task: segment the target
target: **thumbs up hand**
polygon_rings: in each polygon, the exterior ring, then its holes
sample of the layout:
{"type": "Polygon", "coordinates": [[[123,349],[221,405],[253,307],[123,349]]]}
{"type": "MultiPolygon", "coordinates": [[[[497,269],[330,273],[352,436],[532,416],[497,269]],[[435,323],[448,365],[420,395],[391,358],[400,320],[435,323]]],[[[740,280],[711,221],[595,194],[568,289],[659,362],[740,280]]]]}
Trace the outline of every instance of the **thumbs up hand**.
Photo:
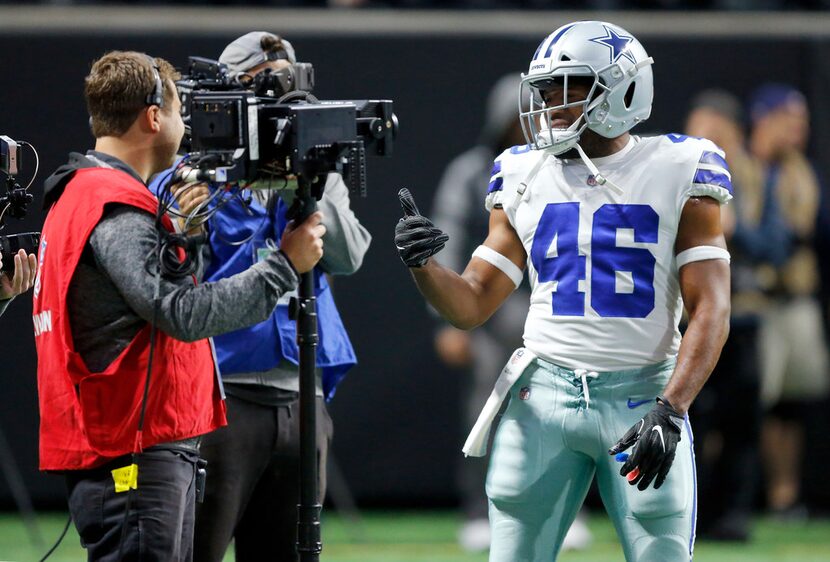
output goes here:
{"type": "Polygon", "coordinates": [[[438,252],[443,248],[449,237],[442,231],[434,226],[430,220],[421,215],[409,190],[404,188],[397,193],[405,216],[397,224],[395,230],[395,243],[399,254],[403,262],[409,267],[422,267],[430,257],[438,252]]]}

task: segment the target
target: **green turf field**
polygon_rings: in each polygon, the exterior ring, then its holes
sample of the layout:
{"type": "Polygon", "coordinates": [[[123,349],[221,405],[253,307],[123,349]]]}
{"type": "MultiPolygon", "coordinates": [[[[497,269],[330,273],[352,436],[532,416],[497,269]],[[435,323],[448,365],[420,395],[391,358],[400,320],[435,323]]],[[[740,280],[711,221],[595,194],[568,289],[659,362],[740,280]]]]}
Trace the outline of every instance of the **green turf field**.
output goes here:
{"type": "MultiPolygon", "coordinates": [[[[422,512],[366,512],[360,525],[349,524],[335,515],[324,515],[324,550],[320,560],[328,562],[484,562],[487,555],[470,555],[463,553],[454,541],[459,522],[455,514],[448,512],[422,512]]],[[[756,525],[754,542],[747,545],[730,546],[701,542],[696,547],[695,562],[830,562],[830,520],[784,525],[768,520],[759,520],[756,525]]],[[[15,514],[0,514],[0,560],[26,562],[39,560],[47,548],[35,548],[29,544],[24,525],[15,514]]],[[[622,555],[609,521],[603,515],[591,517],[590,525],[595,537],[593,546],[587,551],[565,553],[560,558],[560,562],[621,562],[622,555]]],[[[74,529],[70,528],[70,533],[49,561],[72,562],[85,560],[84,552],[80,547],[74,529]]],[[[66,519],[65,514],[42,514],[38,520],[44,537],[50,545],[60,532],[66,519]]],[[[229,554],[226,560],[234,559],[229,554]]]]}

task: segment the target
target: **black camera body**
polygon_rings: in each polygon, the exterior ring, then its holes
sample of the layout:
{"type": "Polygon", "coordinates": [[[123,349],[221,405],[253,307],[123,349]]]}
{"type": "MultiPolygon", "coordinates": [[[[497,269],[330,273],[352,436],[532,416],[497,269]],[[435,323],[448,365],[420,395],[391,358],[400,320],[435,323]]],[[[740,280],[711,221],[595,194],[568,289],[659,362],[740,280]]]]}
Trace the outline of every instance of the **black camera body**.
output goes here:
{"type": "MultiPolygon", "coordinates": [[[[6,177],[4,182],[0,182],[0,229],[2,231],[6,217],[21,219],[25,217],[28,205],[34,197],[17,183],[16,176],[22,170],[22,145],[27,143],[16,141],[7,136],[0,135],[0,170],[6,177]]],[[[0,236],[0,252],[2,256],[2,271],[12,274],[14,270],[14,256],[18,250],[23,249],[28,253],[37,253],[41,233],[35,232],[19,234],[0,236]]]]}
{"type": "Polygon", "coordinates": [[[20,249],[25,250],[27,254],[37,254],[40,241],[40,232],[29,232],[4,236],[0,236],[0,254],[2,254],[2,272],[6,272],[11,279],[15,268],[14,257],[20,249]]]}
{"type": "MultiPolygon", "coordinates": [[[[398,122],[390,100],[319,101],[298,88],[284,93],[285,76],[275,78],[273,73],[258,74],[248,85],[229,75],[224,64],[192,56],[189,60],[190,73],[177,83],[188,133],[185,146],[192,152],[191,163],[202,171],[199,179],[230,183],[245,182],[296,175],[311,180],[329,172],[340,172],[353,191],[366,192],[365,154],[367,146],[379,155],[391,155],[398,122]],[[263,89],[273,95],[258,95],[263,89]]],[[[293,84],[313,85],[313,71],[308,63],[296,63],[293,77],[307,76],[293,84]]]]}

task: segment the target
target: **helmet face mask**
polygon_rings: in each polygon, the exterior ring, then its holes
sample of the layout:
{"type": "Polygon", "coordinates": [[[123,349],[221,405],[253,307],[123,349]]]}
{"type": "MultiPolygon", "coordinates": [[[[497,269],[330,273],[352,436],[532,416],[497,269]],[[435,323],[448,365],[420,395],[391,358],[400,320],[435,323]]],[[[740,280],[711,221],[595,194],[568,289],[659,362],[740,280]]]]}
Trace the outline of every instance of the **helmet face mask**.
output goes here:
{"type": "Polygon", "coordinates": [[[618,137],[649,117],[653,95],[653,83],[650,65],[654,62],[634,37],[615,25],[602,22],[588,21],[569,24],[553,32],[539,46],[520,87],[520,118],[527,143],[534,149],[543,149],[560,154],[574,147],[587,127],[604,138],[618,137]],[[582,104],[583,115],[566,129],[551,127],[553,113],[582,104]],[[574,77],[589,78],[592,82],[586,100],[570,101],[568,82],[574,77]],[[546,105],[541,98],[541,91],[552,84],[561,84],[563,88],[563,99],[561,104],[546,105]],[[523,103],[527,106],[527,111],[522,108],[523,103]]]}
{"type": "Polygon", "coordinates": [[[604,88],[595,72],[589,66],[576,63],[565,63],[559,67],[555,73],[538,76],[526,76],[522,81],[520,88],[520,101],[527,100],[526,107],[530,108],[525,112],[520,108],[520,118],[525,138],[534,149],[546,149],[557,155],[573,148],[588,125],[586,117],[593,105],[592,101],[604,88]],[[566,128],[553,127],[554,113],[574,107],[582,107],[582,115],[566,128]],[[581,99],[574,100],[572,94],[575,78],[585,85],[585,78],[591,82],[586,95],[581,99]],[[545,102],[543,92],[554,85],[559,86],[562,92],[561,103],[554,101],[545,102]]]}

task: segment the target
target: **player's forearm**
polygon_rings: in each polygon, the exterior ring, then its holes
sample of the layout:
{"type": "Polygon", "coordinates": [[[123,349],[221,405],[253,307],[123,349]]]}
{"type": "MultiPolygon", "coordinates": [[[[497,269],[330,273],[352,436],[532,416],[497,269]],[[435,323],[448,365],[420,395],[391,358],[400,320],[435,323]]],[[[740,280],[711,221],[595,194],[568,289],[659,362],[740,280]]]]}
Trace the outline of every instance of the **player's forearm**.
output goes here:
{"type": "Polygon", "coordinates": [[[456,328],[468,330],[480,325],[487,317],[482,318],[482,310],[478,293],[474,284],[454,271],[438,264],[435,259],[429,259],[425,265],[419,268],[409,268],[412,274],[417,286],[428,302],[435,308],[438,313],[456,328]]]}
{"type": "Polygon", "coordinates": [[[720,298],[699,306],[691,312],[688,327],[684,335],[679,352],[677,366],[664,392],[664,396],[679,413],[685,414],[707,380],[718,361],[721,351],[729,332],[730,303],[727,294],[726,298],[720,298]]]}

